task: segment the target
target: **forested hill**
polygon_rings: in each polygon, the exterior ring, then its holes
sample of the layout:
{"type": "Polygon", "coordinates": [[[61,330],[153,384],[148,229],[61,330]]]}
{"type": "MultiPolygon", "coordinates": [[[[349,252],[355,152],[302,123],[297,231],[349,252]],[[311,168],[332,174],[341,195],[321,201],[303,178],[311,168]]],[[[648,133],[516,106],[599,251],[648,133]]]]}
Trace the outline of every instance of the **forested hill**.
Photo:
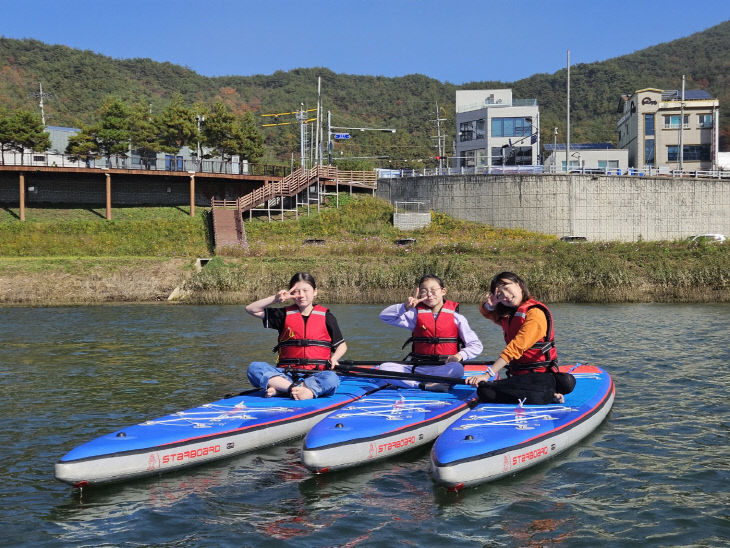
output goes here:
{"type": "MultiPolygon", "coordinates": [[[[445,119],[447,154],[454,135],[454,90],[511,87],[515,98],[537,98],[541,114],[542,142],[552,143],[552,127],[559,127],[560,140],[565,138],[566,69],[550,74],[539,74],[514,82],[471,82],[458,87],[417,74],[394,78],[337,74],[322,68],[298,69],[266,75],[207,78],[181,66],[144,59],[119,59],[29,39],[19,40],[1,37],[0,42],[0,105],[37,110],[38,82],[42,82],[44,91],[52,95],[44,101],[47,124],[75,126],[94,121],[97,110],[109,94],[131,103],[144,100],[155,112],[168,103],[173,93],[180,92],[188,103],[222,101],[238,114],[251,109],[255,114],[291,112],[304,103],[306,109],[316,106],[317,75],[322,77],[322,98],[325,111],[332,111],[332,126],[396,128],[398,133],[358,132],[349,141],[338,143],[335,152],[346,157],[388,156],[393,165],[403,166],[414,160],[434,157],[436,104],[441,108],[440,117],[445,119]]],[[[620,95],[644,88],[681,89],[681,75],[686,75],[686,89],[705,89],[720,99],[721,125],[721,150],[730,150],[730,20],[699,33],[610,60],[571,66],[571,141],[615,141],[616,109],[620,95]]],[[[299,129],[294,125],[265,128],[269,159],[285,159],[299,151],[299,129]]],[[[279,121],[294,121],[294,116],[281,116],[279,121]]],[[[271,119],[258,118],[262,123],[271,119]]]]}

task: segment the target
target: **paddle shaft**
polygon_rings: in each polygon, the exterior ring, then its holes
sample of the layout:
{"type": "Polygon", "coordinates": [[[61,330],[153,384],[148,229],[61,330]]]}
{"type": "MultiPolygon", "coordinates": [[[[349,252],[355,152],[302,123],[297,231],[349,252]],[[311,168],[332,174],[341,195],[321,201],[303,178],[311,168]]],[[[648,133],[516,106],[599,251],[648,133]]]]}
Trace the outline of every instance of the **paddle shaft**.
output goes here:
{"type": "Polygon", "coordinates": [[[440,376],[385,370],[366,368],[362,367],[337,365],[334,369],[337,373],[348,376],[376,378],[411,380],[423,382],[427,382],[451,384],[466,384],[465,380],[461,378],[440,376]]]}
{"type": "MultiPolygon", "coordinates": [[[[387,362],[390,363],[395,363],[409,365],[415,365],[411,362],[394,360],[382,360],[378,361],[372,360],[359,361],[355,360],[340,360],[340,365],[353,366],[377,366],[387,362]]],[[[492,366],[496,361],[485,361],[467,360],[469,361],[460,362],[465,366],[469,365],[484,366],[492,366]]],[[[417,366],[428,365],[443,365],[443,363],[426,363],[422,364],[417,364],[417,366]]]]}

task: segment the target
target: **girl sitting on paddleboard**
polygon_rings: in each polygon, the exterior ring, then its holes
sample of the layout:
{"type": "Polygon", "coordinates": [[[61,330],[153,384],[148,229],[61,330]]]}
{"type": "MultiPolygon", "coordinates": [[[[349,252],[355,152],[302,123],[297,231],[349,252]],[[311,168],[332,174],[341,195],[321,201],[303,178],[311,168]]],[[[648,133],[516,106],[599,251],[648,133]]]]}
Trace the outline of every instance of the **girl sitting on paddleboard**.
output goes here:
{"type": "MultiPolygon", "coordinates": [[[[458,303],[444,299],[446,290],[441,279],[433,274],[427,274],[420,279],[418,287],[413,296],[409,296],[405,302],[392,305],[383,310],[379,318],[387,324],[411,330],[412,335],[405,344],[412,343],[412,350],[409,355],[411,364],[402,364],[391,362],[381,364],[377,369],[426,375],[444,376],[462,378],[464,369],[460,362],[479,356],[483,348],[481,341],[470,327],[466,318],[458,313],[458,303]]],[[[420,388],[433,391],[445,391],[449,389],[449,384],[429,383],[424,384],[414,380],[394,380],[387,381],[391,384],[411,388],[420,388]]]]}
{"type": "Polygon", "coordinates": [[[279,332],[278,343],[274,350],[279,352],[278,368],[264,362],[251,362],[247,372],[249,380],[256,387],[265,388],[267,397],[279,394],[289,394],[294,400],[303,400],[333,394],[339,385],[339,378],[332,370],[346,351],[347,347],[335,317],[328,309],[313,302],[317,295],[315,279],[308,273],[300,271],[291,278],[288,290],[280,290],[276,294],[259,300],[246,306],[247,313],[262,319],[265,327],[275,329],[279,332]],[[299,383],[288,370],[319,370],[299,383]],[[269,308],[274,304],[281,303],[291,299],[294,303],[286,307],[269,308]]]}
{"type": "Polygon", "coordinates": [[[548,308],[542,303],[532,298],[524,281],[512,272],[500,272],[491,281],[489,294],[480,307],[481,314],[502,327],[507,345],[486,375],[471,376],[467,379],[467,383],[478,387],[480,401],[494,403],[511,403],[544,404],[564,401],[563,395],[571,392],[576,380],[571,375],[557,372],[557,352],[555,346],[552,316],[548,308]],[[488,382],[490,376],[506,367],[508,375],[506,379],[488,382]]]}

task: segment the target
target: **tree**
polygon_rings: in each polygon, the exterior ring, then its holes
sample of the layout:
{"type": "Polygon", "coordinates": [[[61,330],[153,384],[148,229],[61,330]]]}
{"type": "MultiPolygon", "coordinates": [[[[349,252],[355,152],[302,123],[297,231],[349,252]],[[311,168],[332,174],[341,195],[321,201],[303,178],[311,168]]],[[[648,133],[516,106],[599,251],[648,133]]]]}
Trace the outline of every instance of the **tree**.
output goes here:
{"type": "Polygon", "coordinates": [[[129,120],[129,125],[131,149],[139,154],[143,165],[149,170],[151,161],[155,161],[157,151],[161,148],[159,140],[159,134],[158,129],[152,116],[148,105],[141,101],[132,107],[129,120]]]}
{"type": "Polygon", "coordinates": [[[239,145],[238,152],[242,157],[253,163],[257,162],[263,157],[264,151],[264,136],[257,126],[255,118],[251,111],[247,111],[239,120],[237,129],[239,145]]]}
{"type": "Polygon", "coordinates": [[[182,94],[176,93],[167,107],[155,119],[155,124],[157,128],[159,142],[161,151],[173,154],[177,154],[182,147],[187,146],[193,148],[197,143],[197,126],[194,111],[183,104],[182,94]]]}
{"type": "Polygon", "coordinates": [[[5,138],[9,140],[3,144],[3,148],[20,152],[21,156],[21,165],[23,165],[24,159],[24,150],[29,149],[36,151],[45,151],[51,146],[49,134],[46,132],[39,116],[28,110],[15,110],[8,118],[4,125],[5,138]]]}
{"type": "Polygon", "coordinates": [[[218,101],[212,105],[209,115],[206,117],[202,132],[205,143],[212,148],[213,153],[220,156],[224,162],[227,156],[229,157],[238,152],[238,147],[236,131],[235,117],[222,102],[218,101]]]}
{"type": "Polygon", "coordinates": [[[10,130],[10,115],[8,111],[5,107],[0,107],[0,164],[4,166],[4,154],[5,150],[10,150],[11,135],[10,130]]]}
{"type": "Polygon", "coordinates": [[[111,157],[119,155],[125,156],[129,149],[130,135],[130,118],[131,116],[129,107],[119,99],[114,97],[109,97],[105,102],[100,111],[100,119],[98,123],[94,128],[94,139],[101,154],[107,157],[111,165],[111,157]]]}
{"type": "Polygon", "coordinates": [[[99,147],[94,137],[92,128],[84,127],[81,132],[70,137],[66,148],[65,153],[71,156],[72,162],[81,159],[86,163],[87,167],[91,167],[91,160],[99,156],[99,147]]]}

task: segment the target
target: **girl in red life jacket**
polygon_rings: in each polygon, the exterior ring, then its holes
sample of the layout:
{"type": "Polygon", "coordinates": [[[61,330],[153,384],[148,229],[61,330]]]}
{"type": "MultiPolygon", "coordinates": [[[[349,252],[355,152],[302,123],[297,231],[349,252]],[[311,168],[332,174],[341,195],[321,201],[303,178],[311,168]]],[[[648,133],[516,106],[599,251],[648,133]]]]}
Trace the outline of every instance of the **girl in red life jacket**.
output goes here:
{"type": "Polygon", "coordinates": [[[339,377],[331,370],[337,365],[347,349],[336,319],[327,308],[313,303],[317,295],[316,282],[309,273],[299,272],[291,278],[288,290],[281,290],[274,295],[259,300],[246,306],[247,313],[262,319],[265,327],[275,329],[279,332],[278,343],[274,351],[279,351],[279,365],[294,370],[320,370],[297,383],[289,372],[265,362],[252,362],[247,371],[248,378],[252,385],[266,389],[266,397],[288,393],[293,399],[301,400],[330,395],[339,387],[339,377]],[[270,308],[277,303],[281,303],[293,299],[291,306],[270,308]]]}
{"type": "MultiPolygon", "coordinates": [[[[445,300],[446,290],[441,279],[433,274],[427,274],[421,278],[415,293],[404,302],[389,306],[381,312],[380,319],[391,325],[407,329],[412,332],[412,336],[406,343],[412,342],[411,364],[402,364],[391,362],[380,364],[379,369],[393,371],[462,378],[464,369],[460,362],[477,357],[482,351],[482,344],[469,325],[467,319],[458,312],[458,303],[445,300]]],[[[428,383],[424,384],[414,380],[394,380],[387,381],[391,384],[411,388],[419,387],[433,391],[445,391],[449,389],[449,384],[428,383]]]]}
{"type": "Polygon", "coordinates": [[[524,281],[514,273],[504,272],[495,275],[490,284],[490,291],[485,302],[479,307],[482,315],[498,324],[502,327],[507,345],[486,375],[473,376],[467,379],[467,383],[479,387],[480,400],[488,402],[501,403],[517,403],[520,399],[529,404],[541,404],[564,401],[563,394],[571,392],[574,381],[571,375],[557,374],[557,352],[555,348],[552,315],[545,305],[531,297],[524,281]],[[506,367],[509,375],[507,379],[487,383],[491,375],[506,367]]]}

